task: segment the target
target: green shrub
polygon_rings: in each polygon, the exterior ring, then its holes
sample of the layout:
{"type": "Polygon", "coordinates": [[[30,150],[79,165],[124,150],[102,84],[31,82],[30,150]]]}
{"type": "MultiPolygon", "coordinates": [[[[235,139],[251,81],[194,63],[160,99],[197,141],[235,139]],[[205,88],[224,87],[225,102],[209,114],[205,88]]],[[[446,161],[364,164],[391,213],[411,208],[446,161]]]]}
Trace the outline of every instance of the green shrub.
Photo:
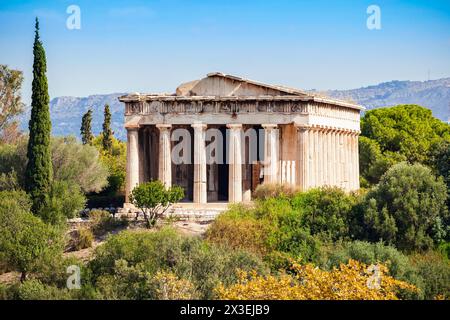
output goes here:
{"type": "Polygon", "coordinates": [[[450,242],[442,242],[438,247],[438,252],[442,254],[443,257],[448,260],[450,259],[450,242]]]}
{"type": "Polygon", "coordinates": [[[358,201],[357,196],[346,194],[343,190],[338,188],[325,187],[318,189],[313,189],[303,193],[298,193],[292,200],[292,207],[298,213],[300,221],[299,225],[309,230],[312,235],[320,234],[332,240],[345,239],[351,238],[350,225],[354,208],[358,201]]]}
{"type": "Polygon", "coordinates": [[[254,269],[265,273],[264,263],[255,256],[242,251],[226,249],[206,243],[199,238],[185,237],[178,234],[172,228],[164,228],[155,232],[131,231],[124,231],[109,238],[105,244],[97,248],[95,257],[89,264],[93,274],[94,282],[99,291],[100,296],[122,299],[153,299],[147,288],[148,282],[159,271],[173,272],[180,279],[186,279],[193,283],[201,298],[213,298],[213,289],[219,282],[230,283],[236,280],[236,269],[250,270],[254,269]]]}
{"type": "Polygon", "coordinates": [[[79,212],[84,208],[86,199],[79,186],[73,183],[69,183],[64,181],[54,181],[51,187],[51,189],[47,197],[47,202],[45,208],[44,206],[39,215],[45,222],[53,224],[62,224],[66,222],[66,220],[78,216],[79,212]]]}
{"type": "Polygon", "coordinates": [[[45,223],[40,219],[29,212],[25,211],[22,205],[13,198],[0,200],[0,256],[9,269],[18,271],[22,273],[22,280],[25,280],[28,273],[38,271],[44,264],[50,264],[61,256],[63,248],[62,243],[62,235],[60,231],[54,227],[45,223]]]}
{"type": "Polygon", "coordinates": [[[373,241],[383,240],[389,243],[395,244],[397,248],[404,250],[426,249],[433,247],[433,242],[438,243],[446,237],[446,228],[444,224],[448,215],[446,204],[447,196],[446,186],[441,178],[436,179],[429,168],[419,164],[411,165],[400,163],[390,168],[381,179],[380,183],[367,194],[363,208],[360,212],[361,217],[359,224],[364,226],[364,234],[359,237],[373,241]]]}
{"type": "Polygon", "coordinates": [[[91,247],[94,240],[94,236],[91,230],[87,228],[80,228],[77,233],[77,237],[75,245],[75,250],[79,250],[84,249],[91,247]]]}
{"type": "Polygon", "coordinates": [[[290,198],[300,191],[298,188],[289,184],[279,184],[265,183],[257,186],[255,190],[252,195],[256,199],[262,200],[270,198],[282,197],[286,197],[290,198]]]}
{"type": "Polygon", "coordinates": [[[413,254],[410,259],[416,273],[422,280],[419,286],[422,292],[424,298],[429,300],[439,298],[450,299],[450,263],[438,253],[430,251],[424,254],[413,254]]]}
{"type": "Polygon", "coordinates": [[[17,299],[22,300],[65,300],[72,299],[69,290],[65,289],[60,289],[56,287],[43,284],[38,280],[28,280],[24,282],[18,287],[17,292],[17,299]]]}
{"type": "Polygon", "coordinates": [[[125,219],[117,219],[111,216],[111,215],[108,211],[100,210],[92,210],[89,212],[90,226],[92,231],[95,235],[100,236],[115,229],[126,226],[129,222],[125,219]]]}
{"type": "Polygon", "coordinates": [[[184,190],[180,187],[174,185],[167,189],[162,182],[158,180],[144,183],[137,186],[133,189],[130,195],[130,200],[135,206],[141,210],[146,220],[149,227],[153,227],[157,221],[173,203],[177,202],[184,197],[184,190]]]}
{"type": "Polygon", "coordinates": [[[262,255],[268,252],[267,241],[270,230],[270,226],[262,220],[258,220],[252,217],[247,217],[237,218],[227,213],[221,215],[211,224],[206,233],[206,239],[211,242],[225,246],[232,249],[244,249],[257,254],[262,255]]]}

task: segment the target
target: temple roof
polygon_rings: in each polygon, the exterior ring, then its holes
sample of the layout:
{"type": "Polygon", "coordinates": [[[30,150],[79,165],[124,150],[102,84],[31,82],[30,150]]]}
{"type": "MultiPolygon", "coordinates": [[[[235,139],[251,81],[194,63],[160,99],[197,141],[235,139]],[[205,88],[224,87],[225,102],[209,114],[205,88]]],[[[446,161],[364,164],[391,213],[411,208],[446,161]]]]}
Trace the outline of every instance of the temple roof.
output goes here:
{"type": "Polygon", "coordinates": [[[335,99],[332,99],[322,95],[284,86],[267,84],[256,81],[218,72],[208,73],[205,78],[184,83],[178,86],[174,94],[142,94],[138,93],[130,94],[120,97],[119,100],[123,102],[159,100],[177,100],[181,101],[192,100],[198,101],[207,100],[225,101],[230,100],[278,100],[301,101],[313,101],[362,110],[363,107],[353,103],[335,99]]]}

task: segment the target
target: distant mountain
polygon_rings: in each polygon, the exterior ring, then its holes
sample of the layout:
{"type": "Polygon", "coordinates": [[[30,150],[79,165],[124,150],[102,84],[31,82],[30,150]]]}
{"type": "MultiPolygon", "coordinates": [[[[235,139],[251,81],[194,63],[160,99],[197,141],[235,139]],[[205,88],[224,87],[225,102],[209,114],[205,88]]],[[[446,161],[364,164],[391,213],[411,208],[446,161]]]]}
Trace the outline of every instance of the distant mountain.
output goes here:
{"type": "Polygon", "coordinates": [[[387,82],[372,86],[357,89],[347,90],[332,90],[325,92],[329,96],[335,98],[347,100],[351,100],[365,106],[368,110],[380,107],[402,104],[417,104],[428,108],[432,110],[434,116],[444,121],[448,121],[450,116],[450,78],[444,78],[442,79],[426,81],[395,81],[387,82]]]}
{"type": "MultiPolygon", "coordinates": [[[[450,77],[437,80],[423,81],[393,81],[367,87],[349,90],[332,90],[324,92],[328,96],[339,99],[348,100],[361,104],[369,110],[375,108],[400,104],[419,104],[432,110],[434,116],[444,121],[448,121],[450,116],[450,77]]],[[[116,137],[122,140],[126,140],[126,132],[123,126],[124,120],[124,106],[117,98],[125,93],[114,93],[102,95],[94,95],[86,97],[58,97],[51,100],[50,107],[54,135],[74,135],[79,136],[82,115],[91,107],[93,111],[93,120],[92,127],[94,134],[98,134],[102,131],[103,109],[106,103],[110,105],[112,116],[112,128],[116,137]]],[[[22,118],[22,129],[26,131],[30,114],[28,110],[22,118]]]]}
{"type": "MultiPolygon", "coordinates": [[[[93,111],[92,130],[96,136],[102,131],[104,105],[109,104],[112,116],[111,127],[116,137],[121,140],[126,140],[126,132],[123,126],[124,122],[124,105],[117,98],[126,93],[112,93],[114,94],[97,95],[93,95],[86,97],[73,97],[67,96],[57,97],[51,100],[50,105],[50,109],[52,124],[52,134],[61,136],[70,135],[80,136],[81,119],[83,115],[90,107],[93,111]]],[[[27,126],[30,115],[29,109],[24,115],[21,122],[23,130],[28,130],[27,126]]]]}

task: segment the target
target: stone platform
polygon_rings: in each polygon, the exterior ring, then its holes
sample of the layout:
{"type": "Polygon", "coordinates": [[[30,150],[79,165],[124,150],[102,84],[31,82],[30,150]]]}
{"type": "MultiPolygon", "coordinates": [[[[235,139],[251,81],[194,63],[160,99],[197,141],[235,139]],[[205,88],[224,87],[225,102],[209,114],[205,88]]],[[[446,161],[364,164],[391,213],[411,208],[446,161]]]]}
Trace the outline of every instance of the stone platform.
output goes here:
{"type": "MultiPolygon", "coordinates": [[[[213,220],[221,213],[228,209],[228,202],[217,202],[201,204],[195,203],[185,202],[181,202],[172,205],[166,212],[165,215],[167,217],[175,217],[181,220],[196,221],[209,221],[213,220]]],[[[118,211],[118,216],[125,215],[131,217],[135,217],[135,213],[139,210],[128,204],[126,206],[118,211]]]]}

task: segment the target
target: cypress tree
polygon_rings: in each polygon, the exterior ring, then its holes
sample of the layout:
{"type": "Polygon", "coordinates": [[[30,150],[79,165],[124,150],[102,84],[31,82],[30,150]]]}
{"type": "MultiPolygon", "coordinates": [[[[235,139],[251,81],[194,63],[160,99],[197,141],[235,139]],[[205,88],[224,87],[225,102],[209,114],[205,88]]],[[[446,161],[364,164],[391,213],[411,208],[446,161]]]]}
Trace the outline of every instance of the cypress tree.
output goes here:
{"type": "Polygon", "coordinates": [[[91,130],[92,114],[92,110],[90,109],[83,115],[82,120],[81,129],[80,129],[82,141],[83,144],[87,144],[92,145],[93,138],[94,138],[91,130]]]}
{"type": "Polygon", "coordinates": [[[104,110],[104,115],[103,130],[102,137],[103,137],[102,141],[103,149],[107,152],[111,152],[112,148],[112,136],[113,134],[111,128],[111,116],[110,109],[108,104],[106,104],[104,110]]]}
{"type": "Polygon", "coordinates": [[[32,213],[39,215],[41,208],[46,204],[46,196],[50,190],[52,178],[52,167],[50,146],[51,124],[49,106],[48,84],[46,74],[46,58],[45,51],[39,37],[39,22],[36,17],[35,31],[35,35],[33,51],[34,56],[32,90],[32,104],[31,117],[29,123],[29,137],[27,154],[28,160],[25,174],[26,184],[26,189],[30,195],[32,200],[32,213]]]}

